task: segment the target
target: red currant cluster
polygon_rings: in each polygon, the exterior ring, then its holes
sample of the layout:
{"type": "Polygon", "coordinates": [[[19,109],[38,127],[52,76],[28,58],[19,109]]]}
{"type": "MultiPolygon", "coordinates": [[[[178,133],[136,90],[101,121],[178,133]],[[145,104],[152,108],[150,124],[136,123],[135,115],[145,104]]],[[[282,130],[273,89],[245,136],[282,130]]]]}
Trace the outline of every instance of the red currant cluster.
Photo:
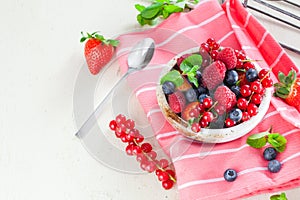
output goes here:
{"type": "Polygon", "coordinates": [[[205,128],[209,126],[209,125],[215,118],[213,113],[212,110],[216,105],[216,103],[213,104],[213,102],[212,98],[205,94],[204,96],[203,94],[201,99],[200,97],[200,101],[197,101],[189,104],[184,110],[182,114],[183,119],[187,121],[191,124],[191,130],[196,133],[201,131],[201,128],[205,128]]]}
{"type": "Polygon", "coordinates": [[[167,159],[163,159],[157,160],[157,153],[153,149],[152,145],[147,142],[143,142],[144,138],[142,134],[140,134],[139,130],[135,128],[135,122],[131,119],[127,119],[124,115],[120,114],[114,120],[110,121],[109,126],[111,130],[115,132],[116,137],[121,139],[122,142],[127,143],[126,149],[126,153],[131,156],[135,155],[137,160],[140,164],[141,169],[150,173],[155,172],[158,178],[158,180],[162,182],[162,185],[166,190],[171,189],[176,181],[175,174],[174,170],[169,168],[169,162],[167,159]]]}
{"type": "MultiPolygon", "coordinates": [[[[245,63],[239,72],[239,76],[241,77],[240,81],[240,95],[237,99],[237,106],[242,112],[242,116],[240,122],[248,121],[252,116],[255,116],[258,112],[258,108],[262,101],[265,89],[271,87],[273,84],[272,78],[271,80],[270,75],[271,70],[263,69],[258,72],[258,75],[253,63],[249,62],[245,62],[245,63]],[[252,79],[252,82],[248,81],[252,79]]],[[[225,124],[227,127],[231,127],[237,124],[233,119],[228,118],[225,120],[225,124]]]]}
{"type": "Polygon", "coordinates": [[[200,47],[200,55],[202,56],[203,60],[202,66],[204,67],[208,66],[211,62],[211,59],[215,60],[218,54],[218,51],[220,47],[220,44],[216,42],[214,38],[208,38],[206,42],[202,43],[200,47]]]}

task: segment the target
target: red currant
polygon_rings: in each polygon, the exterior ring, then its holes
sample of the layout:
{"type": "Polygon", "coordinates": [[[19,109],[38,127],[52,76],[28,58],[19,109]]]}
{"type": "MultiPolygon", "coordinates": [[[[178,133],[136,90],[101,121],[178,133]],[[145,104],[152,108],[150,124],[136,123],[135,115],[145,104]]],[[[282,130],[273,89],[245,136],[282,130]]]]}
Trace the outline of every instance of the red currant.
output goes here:
{"type": "Polygon", "coordinates": [[[258,107],[253,103],[249,103],[248,108],[247,106],[247,111],[248,113],[251,117],[256,115],[258,112],[258,107]]]}
{"type": "Polygon", "coordinates": [[[138,134],[137,136],[136,134],[135,141],[138,143],[140,143],[144,141],[144,136],[140,134],[138,134]]]}
{"type": "Polygon", "coordinates": [[[201,45],[201,49],[202,49],[207,52],[211,51],[210,50],[209,44],[205,43],[202,43],[201,45]]]}
{"type": "Polygon", "coordinates": [[[210,65],[210,59],[203,59],[202,65],[200,66],[205,67],[206,67],[210,65]]]}
{"type": "Polygon", "coordinates": [[[128,142],[130,142],[134,140],[135,138],[135,136],[133,134],[129,132],[130,133],[126,134],[126,138],[128,142]]]}
{"type": "Polygon", "coordinates": [[[243,85],[242,87],[241,85],[240,92],[243,97],[247,97],[251,95],[252,92],[251,89],[249,85],[243,85]]]}
{"type": "Polygon", "coordinates": [[[120,137],[121,141],[125,143],[129,142],[127,138],[127,134],[122,134],[120,137]]]}
{"type": "Polygon", "coordinates": [[[243,69],[243,61],[241,59],[237,59],[237,61],[236,68],[239,69],[243,69]]]}
{"type": "Polygon", "coordinates": [[[189,115],[191,118],[195,118],[199,116],[200,113],[198,109],[197,108],[193,108],[195,109],[190,110],[189,115]]]}
{"type": "Polygon", "coordinates": [[[149,162],[145,169],[147,171],[150,173],[154,172],[157,168],[154,162],[149,162]]]}
{"type": "Polygon", "coordinates": [[[225,121],[225,126],[227,127],[231,127],[235,125],[235,121],[231,120],[233,119],[227,118],[225,121]]]}
{"type": "Polygon", "coordinates": [[[170,180],[163,181],[162,184],[163,188],[167,190],[171,189],[173,186],[174,182],[173,181],[169,179],[170,180]]]}
{"type": "Polygon", "coordinates": [[[202,128],[206,128],[209,124],[209,122],[204,119],[201,119],[199,123],[201,127],[202,128]]]}
{"type": "Polygon", "coordinates": [[[134,129],[135,126],[135,122],[131,119],[127,119],[125,123],[126,128],[131,129],[129,130],[134,129]]]}
{"type": "Polygon", "coordinates": [[[246,110],[248,105],[248,101],[244,98],[239,98],[237,102],[237,107],[241,109],[242,110],[246,110]]]}
{"type": "Polygon", "coordinates": [[[133,155],[133,150],[134,144],[131,144],[127,145],[127,146],[125,150],[128,156],[129,155],[133,155]]]}
{"type": "Polygon", "coordinates": [[[218,53],[218,51],[216,50],[212,50],[210,54],[211,58],[214,60],[216,60],[218,53]]]}
{"type": "Polygon", "coordinates": [[[168,160],[166,159],[163,159],[159,160],[159,161],[158,165],[162,168],[166,168],[169,164],[168,160]]]}
{"type": "Polygon", "coordinates": [[[196,108],[199,112],[200,113],[204,112],[205,108],[204,108],[203,104],[197,104],[196,108]]]}
{"type": "Polygon", "coordinates": [[[157,153],[154,151],[150,151],[150,152],[146,154],[153,160],[157,157],[157,153]]]}
{"type": "Polygon", "coordinates": [[[213,102],[213,101],[211,97],[207,97],[203,99],[203,103],[202,103],[205,109],[206,108],[210,108],[212,106],[213,102]]]}
{"type": "Polygon", "coordinates": [[[133,146],[132,151],[133,154],[136,155],[140,154],[142,152],[141,147],[136,145],[137,146],[133,146]]]}
{"type": "Polygon", "coordinates": [[[273,84],[273,82],[271,78],[269,77],[264,78],[261,82],[263,84],[261,85],[265,88],[268,88],[272,86],[273,84]]]}
{"type": "Polygon", "coordinates": [[[253,82],[252,82],[250,87],[252,91],[259,94],[263,89],[263,88],[262,84],[258,81],[257,80],[253,82]]]}
{"type": "Polygon", "coordinates": [[[115,120],[118,125],[122,124],[126,121],[126,117],[124,115],[120,114],[118,116],[117,114],[116,120],[115,120]]]}
{"type": "Polygon", "coordinates": [[[136,159],[138,162],[142,162],[148,159],[147,158],[143,153],[142,153],[140,153],[136,155],[136,159]]]}
{"type": "Polygon", "coordinates": [[[263,79],[265,77],[269,77],[269,73],[268,75],[269,72],[268,69],[264,69],[260,70],[260,72],[258,73],[258,77],[261,79],[263,79]]]}
{"type": "Polygon", "coordinates": [[[116,131],[115,129],[115,134],[117,138],[119,138],[124,135],[125,135],[127,134],[120,129],[122,128],[117,127],[116,131]]]}
{"type": "Polygon", "coordinates": [[[245,62],[243,65],[244,69],[248,70],[248,69],[252,68],[255,69],[255,65],[251,62],[245,62]]]}
{"type": "Polygon", "coordinates": [[[142,168],[145,172],[148,165],[149,165],[149,161],[147,160],[143,160],[140,164],[141,170],[142,168]]]}
{"type": "Polygon", "coordinates": [[[206,42],[209,46],[211,46],[215,43],[216,43],[215,39],[213,38],[208,38],[206,42]]]}
{"type": "Polygon", "coordinates": [[[211,46],[212,50],[218,50],[220,48],[220,44],[216,42],[211,46]]]}
{"type": "Polygon", "coordinates": [[[201,128],[199,124],[199,123],[196,122],[191,125],[191,130],[196,133],[200,132],[201,128]]]}
{"type": "Polygon", "coordinates": [[[109,126],[112,131],[115,131],[117,126],[117,124],[115,120],[111,120],[113,121],[110,121],[109,126]]]}
{"type": "Polygon", "coordinates": [[[162,170],[160,169],[156,169],[155,172],[155,173],[158,177],[162,172],[162,170]]]}
{"type": "Polygon", "coordinates": [[[208,122],[212,122],[212,121],[214,117],[212,112],[207,111],[203,113],[202,118],[202,119],[207,121],[208,122]]]}
{"type": "Polygon", "coordinates": [[[152,151],[152,145],[149,143],[143,143],[141,146],[142,151],[146,153],[148,153],[152,151]]]}
{"type": "Polygon", "coordinates": [[[259,105],[261,102],[263,98],[261,94],[253,94],[253,96],[251,98],[251,102],[257,105],[259,105]]]}
{"type": "Polygon", "coordinates": [[[169,169],[170,170],[166,170],[166,171],[169,175],[170,176],[174,178],[175,178],[176,175],[174,171],[169,169]]]}
{"type": "Polygon", "coordinates": [[[242,113],[242,121],[244,122],[249,120],[250,118],[250,116],[247,111],[246,111],[242,113]]]}
{"type": "Polygon", "coordinates": [[[158,180],[160,181],[164,181],[169,180],[169,174],[165,171],[161,171],[158,175],[158,180]]]}

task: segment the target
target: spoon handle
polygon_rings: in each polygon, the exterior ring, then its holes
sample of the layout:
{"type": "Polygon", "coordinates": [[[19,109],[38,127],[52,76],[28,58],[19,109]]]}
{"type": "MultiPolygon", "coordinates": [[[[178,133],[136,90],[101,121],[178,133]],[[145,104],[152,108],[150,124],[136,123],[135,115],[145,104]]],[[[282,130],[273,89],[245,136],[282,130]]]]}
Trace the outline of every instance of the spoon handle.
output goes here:
{"type": "Polygon", "coordinates": [[[130,67],[129,69],[120,79],[113,87],[101,102],[94,111],[84,123],[75,135],[79,138],[82,138],[86,136],[87,134],[95,124],[97,120],[101,113],[102,108],[103,106],[111,96],[113,92],[120,84],[133,70],[130,67]]]}

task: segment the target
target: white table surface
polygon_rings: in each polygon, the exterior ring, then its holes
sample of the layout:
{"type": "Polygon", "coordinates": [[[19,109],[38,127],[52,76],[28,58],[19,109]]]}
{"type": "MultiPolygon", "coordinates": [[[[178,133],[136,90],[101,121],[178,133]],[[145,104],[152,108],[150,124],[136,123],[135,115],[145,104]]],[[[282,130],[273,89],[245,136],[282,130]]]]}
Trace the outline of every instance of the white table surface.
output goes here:
{"type": "MultiPolygon", "coordinates": [[[[111,37],[139,27],[136,20],[135,0],[84,0],[54,0],[50,1],[42,0],[17,0],[15,1],[1,1],[0,12],[0,53],[1,57],[0,80],[0,200],[7,200],[69,200],[87,200],[168,199],[178,199],[177,189],[166,191],[162,189],[154,174],[136,175],[120,173],[102,165],[92,158],[74,135],[77,127],[74,121],[73,108],[73,92],[76,78],[84,62],[83,51],[83,44],[79,43],[80,31],[91,31],[100,30],[104,35],[111,37]]],[[[300,194],[300,189],[285,191],[290,199],[296,199],[300,194]]],[[[251,199],[268,199],[269,194],[252,197],[251,199]]],[[[295,54],[291,54],[292,58],[300,65],[300,58],[295,54]]],[[[275,35],[281,35],[279,31],[275,35]]]]}

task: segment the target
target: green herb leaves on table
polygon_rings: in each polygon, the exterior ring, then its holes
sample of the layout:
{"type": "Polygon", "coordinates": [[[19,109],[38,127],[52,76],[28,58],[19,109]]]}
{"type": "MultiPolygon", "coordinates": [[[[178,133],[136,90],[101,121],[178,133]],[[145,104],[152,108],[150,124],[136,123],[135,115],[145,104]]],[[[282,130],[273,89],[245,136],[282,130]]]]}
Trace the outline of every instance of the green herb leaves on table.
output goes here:
{"type": "Polygon", "coordinates": [[[273,194],[270,198],[270,200],[288,200],[285,193],[284,192],[282,193],[279,195],[280,194],[274,195],[273,194]]]}
{"type": "Polygon", "coordinates": [[[175,13],[182,12],[187,9],[191,11],[191,7],[188,6],[191,4],[196,4],[200,1],[198,0],[154,0],[151,5],[147,7],[143,5],[139,4],[135,4],[135,8],[140,12],[137,16],[137,20],[141,26],[148,24],[149,25],[155,25],[156,21],[157,18],[161,18],[165,19],[169,17],[171,14],[175,13]]]}
{"type": "Polygon", "coordinates": [[[278,133],[273,133],[272,128],[271,128],[267,130],[267,131],[251,135],[247,138],[247,144],[255,148],[261,148],[267,144],[268,143],[276,149],[276,151],[281,152],[282,152],[285,150],[287,141],[285,137],[282,135],[278,133]]]}

